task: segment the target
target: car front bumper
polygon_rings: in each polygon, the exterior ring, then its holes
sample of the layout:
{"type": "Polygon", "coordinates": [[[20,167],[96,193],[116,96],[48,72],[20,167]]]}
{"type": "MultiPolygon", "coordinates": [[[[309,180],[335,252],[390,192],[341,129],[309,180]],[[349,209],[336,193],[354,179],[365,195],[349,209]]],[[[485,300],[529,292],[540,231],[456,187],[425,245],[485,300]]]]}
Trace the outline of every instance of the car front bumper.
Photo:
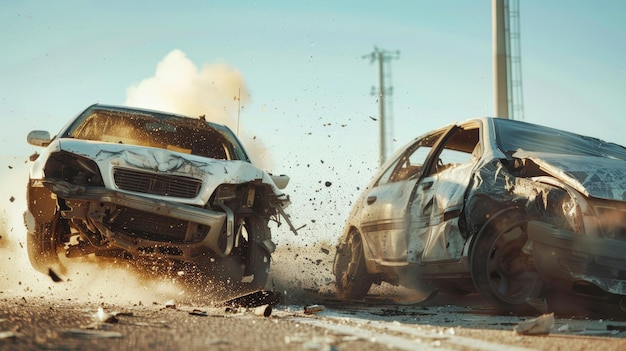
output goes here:
{"type": "Polygon", "coordinates": [[[617,240],[582,234],[560,229],[548,224],[537,221],[529,221],[528,226],[528,236],[533,244],[533,258],[539,272],[546,281],[556,280],[568,284],[573,288],[575,284],[585,282],[600,288],[605,292],[618,295],[626,295],[626,242],[617,240]]]}
{"type": "Polygon", "coordinates": [[[151,214],[200,224],[208,228],[206,236],[200,240],[190,240],[186,238],[177,243],[145,238],[131,237],[110,230],[106,230],[110,244],[131,252],[140,253],[147,247],[164,248],[163,252],[170,252],[169,247],[177,247],[175,258],[192,261],[209,250],[221,257],[228,254],[220,243],[220,236],[227,235],[223,229],[224,224],[232,221],[228,213],[210,210],[185,204],[142,196],[100,187],[88,187],[75,185],[62,181],[44,181],[43,184],[54,193],[68,202],[75,204],[73,210],[63,212],[63,217],[84,219],[88,217],[95,223],[105,223],[109,221],[98,209],[106,204],[134,209],[150,215],[151,214]]]}

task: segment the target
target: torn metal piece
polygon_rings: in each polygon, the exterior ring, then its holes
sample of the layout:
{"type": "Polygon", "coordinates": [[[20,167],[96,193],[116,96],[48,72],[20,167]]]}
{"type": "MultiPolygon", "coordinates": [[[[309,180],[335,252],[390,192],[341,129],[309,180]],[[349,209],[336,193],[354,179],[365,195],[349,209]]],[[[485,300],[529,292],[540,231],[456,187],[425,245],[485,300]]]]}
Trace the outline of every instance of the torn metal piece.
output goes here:
{"type": "Polygon", "coordinates": [[[551,330],[554,325],[554,313],[546,314],[539,317],[521,322],[514,328],[514,333],[522,335],[545,335],[549,334],[551,330]]]}
{"type": "Polygon", "coordinates": [[[63,281],[58,274],[53,271],[52,268],[49,268],[48,270],[48,274],[53,281],[54,282],[61,282],[63,281]]]}
{"type": "Polygon", "coordinates": [[[316,314],[323,311],[324,310],[324,306],[320,305],[311,305],[309,306],[305,306],[304,309],[304,314],[316,314]]]}
{"type": "Polygon", "coordinates": [[[190,312],[188,313],[191,315],[204,317],[208,316],[208,315],[207,311],[205,311],[197,309],[194,309],[190,312]]]}
{"type": "Polygon", "coordinates": [[[278,304],[280,297],[279,293],[273,291],[259,290],[253,292],[236,297],[228,300],[221,303],[222,306],[232,307],[236,307],[251,308],[260,306],[264,305],[268,305],[272,306],[278,304]]]}

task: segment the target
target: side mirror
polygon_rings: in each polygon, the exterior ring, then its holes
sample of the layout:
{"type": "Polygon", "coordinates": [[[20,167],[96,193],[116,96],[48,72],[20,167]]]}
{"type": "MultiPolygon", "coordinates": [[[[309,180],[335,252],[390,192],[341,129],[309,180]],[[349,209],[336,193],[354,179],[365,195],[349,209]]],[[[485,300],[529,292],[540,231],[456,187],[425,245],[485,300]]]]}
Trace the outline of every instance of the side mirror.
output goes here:
{"type": "Polygon", "coordinates": [[[276,175],[270,174],[271,179],[272,179],[275,184],[279,189],[283,189],[286,188],[289,182],[290,178],[286,175],[276,175]]]}
{"type": "Polygon", "coordinates": [[[27,142],[32,145],[37,146],[47,146],[51,143],[51,139],[49,131],[35,130],[30,132],[27,136],[27,142]]]}

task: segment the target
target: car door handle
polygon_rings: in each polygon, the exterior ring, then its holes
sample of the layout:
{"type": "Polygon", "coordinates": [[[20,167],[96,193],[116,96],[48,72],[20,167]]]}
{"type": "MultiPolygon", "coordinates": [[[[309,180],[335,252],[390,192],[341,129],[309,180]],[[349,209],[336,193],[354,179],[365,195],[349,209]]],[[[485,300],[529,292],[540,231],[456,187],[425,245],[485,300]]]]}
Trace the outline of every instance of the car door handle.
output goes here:
{"type": "Polygon", "coordinates": [[[422,189],[425,190],[426,190],[430,189],[433,185],[433,181],[427,181],[429,182],[424,182],[422,185],[422,189]]]}
{"type": "Polygon", "coordinates": [[[377,199],[377,197],[375,196],[368,196],[367,199],[367,204],[370,205],[376,201],[377,199]]]}

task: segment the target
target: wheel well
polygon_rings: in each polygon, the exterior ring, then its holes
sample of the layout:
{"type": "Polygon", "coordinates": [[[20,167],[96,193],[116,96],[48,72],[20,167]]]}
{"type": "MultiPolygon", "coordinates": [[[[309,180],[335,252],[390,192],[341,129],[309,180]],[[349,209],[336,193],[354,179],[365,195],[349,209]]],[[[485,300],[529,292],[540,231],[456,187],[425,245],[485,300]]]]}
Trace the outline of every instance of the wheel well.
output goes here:
{"type": "Polygon", "coordinates": [[[27,196],[27,202],[29,210],[37,222],[42,223],[46,223],[52,221],[56,212],[57,206],[57,201],[50,190],[42,186],[34,186],[32,180],[31,180],[28,187],[27,196]]]}
{"type": "Polygon", "coordinates": [[[478,232],[474,234],[470,243],[469,250],[469,257],[471,257],[477,240],[481,235],[484,231],[494,226],[503,218],[509,217],[513,214],[525,214],[525,210],[520,207],[515,206],[502,209],[489,216],[489,217],[483,224],[478,232]]]}

